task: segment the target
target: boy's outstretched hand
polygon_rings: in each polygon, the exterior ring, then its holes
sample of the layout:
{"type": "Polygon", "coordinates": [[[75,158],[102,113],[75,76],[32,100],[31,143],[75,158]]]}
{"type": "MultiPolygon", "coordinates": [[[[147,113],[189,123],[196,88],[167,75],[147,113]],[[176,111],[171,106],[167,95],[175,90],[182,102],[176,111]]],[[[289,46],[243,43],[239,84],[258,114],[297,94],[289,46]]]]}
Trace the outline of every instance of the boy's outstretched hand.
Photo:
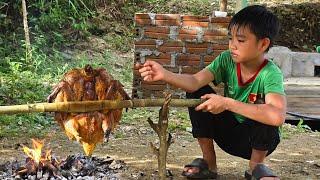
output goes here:
{"type": "Polygon", "coordinates": [[[153,61],[147,61],[143,64],[136,63],[135,68],[139,69],[139,73],[140,73],[144,81],[150,81],[148,82],[155,81],[163,80],[167,71],[159,64],[153,61]]]}
{"type": "Polygon", "coordinates": [[[196,107],[195,110],[199,111],[200,110],[210,112],[214,114],[217,114],[222,112],[226,110],[226,98],[222,96],[214,94],[207,94],[203,96],[201,96],[201,99],[207,99],[206,101],[196,107]]]}

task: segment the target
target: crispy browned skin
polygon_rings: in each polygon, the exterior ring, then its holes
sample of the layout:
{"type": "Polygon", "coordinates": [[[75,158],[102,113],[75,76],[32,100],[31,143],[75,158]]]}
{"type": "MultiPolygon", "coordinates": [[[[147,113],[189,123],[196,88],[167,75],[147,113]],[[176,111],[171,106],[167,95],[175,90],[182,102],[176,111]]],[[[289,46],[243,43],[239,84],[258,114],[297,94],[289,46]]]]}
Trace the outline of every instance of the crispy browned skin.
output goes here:
{"type": "MultiPolygon", "coordinates": [[[[66,73],[63,78],[48,97],[48,102],[84,101],[93,100],[121,100],[130,99],[126,92],[124,91],[123,86],[119,81],[113,79],[113,78],[104,68],[97,69],[93,69],[90,65],[86,65],[84,69],[73,69],[66,73]]],[[[73,113],[55,112],[55,119],[65,132],[70,140],[75,140],[81,143],[86,154],[91,155],[96,146],[97,143],[103,142],[103,140],[108,140],[110,132],[112,132],[119,123],[122,113],[122,109],[111,110],[107,110],[83,113],[73,113]]]]}

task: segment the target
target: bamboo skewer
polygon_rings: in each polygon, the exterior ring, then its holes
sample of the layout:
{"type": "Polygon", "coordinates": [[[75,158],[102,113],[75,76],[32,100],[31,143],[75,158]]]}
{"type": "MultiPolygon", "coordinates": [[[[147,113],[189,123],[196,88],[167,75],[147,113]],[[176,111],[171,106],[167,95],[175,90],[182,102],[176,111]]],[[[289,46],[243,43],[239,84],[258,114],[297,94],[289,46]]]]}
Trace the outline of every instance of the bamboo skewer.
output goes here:
{"type": "MultiPolygon", "coordinates": [[[[4,106],[0,106],[0,114],[15,114],[22,113],[45,112],[84,112],[97,111],[105,109],[119,109],[123,108],[146,107],[159,107],[163,105],[165,101],[164,97],[157,99],[144,99],[122,100],[113,100],[91,101],[74,101],[68,102],[46,103],[41,103],[18,105],[4,106]]],[[[196,99],[172,99],[169,104],[169,106],[176,107],[194,107],[202,103],[204,100],[196,99]]]]}

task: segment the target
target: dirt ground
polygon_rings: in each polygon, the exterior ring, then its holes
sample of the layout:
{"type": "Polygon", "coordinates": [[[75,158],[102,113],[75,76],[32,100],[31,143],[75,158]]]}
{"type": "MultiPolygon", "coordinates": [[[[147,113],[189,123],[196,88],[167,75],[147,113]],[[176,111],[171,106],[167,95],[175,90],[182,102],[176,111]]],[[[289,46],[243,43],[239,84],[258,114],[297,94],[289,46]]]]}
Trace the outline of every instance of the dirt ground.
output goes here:
{"type": "MultiPolygon", "coordinates": [[[[126,164],[127,168],[121,174],[121,179],[156,179],[157,160],[149,147],[149,142],[158,143],[158,138],[150,127],[143,125],[120,125],[118,131],[122,133],[122,137],[118,138],[112,137],[108,144],[99,144],[94,153],[94,156],[103,157],[110,156],[117,160],[123,160],[126,164]]],[[[270,167],[283,179],[320,179],[320,132],[305,132],[303,133],[295,133],[289,137],[282,140],[275,152],[268,157],[266,164],[270,167]]],[[[180,175],[183,166],[197,157],[201,157],[201,151],[196,141],[189,132],[179,130],[173,134],[174,142],[169,148],[167,166],[173,174],[172,179],[185,179],[180,175]]],[[[216,146],[218,166],[219,168],[219,179],[244,179],[243,175],[249,161],[226,154],[216,146]]],[[[47,138],[45,148],[50,147],[58,158],[64,158],[68,155],[74,154],[82,152],[81,146],[75,142],[70,142],[57,126],[55,127],[47,138]]],[[[21,144],[29,146],[31,142],[29,138],[2,138],[0,141],[0,164],[8,161],[19,160],[23,160],[25,156],[20,145],[21,144]]]]}

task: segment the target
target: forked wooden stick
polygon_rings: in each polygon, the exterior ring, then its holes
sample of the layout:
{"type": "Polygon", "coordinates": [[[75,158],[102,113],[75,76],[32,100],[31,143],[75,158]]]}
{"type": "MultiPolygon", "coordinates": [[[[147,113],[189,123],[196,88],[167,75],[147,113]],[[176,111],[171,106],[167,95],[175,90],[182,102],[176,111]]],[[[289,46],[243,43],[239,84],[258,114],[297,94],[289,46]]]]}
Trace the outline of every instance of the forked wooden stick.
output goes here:
{"type": "Polygon", "coordinates": [[[161,180],[165,180],[166,178],[166,161],[168,149],[170,145],[172,142],[172,138],[171,134],[167,132],[168,124],[169,102],[170,104],[171,98],[171,94],[168,94],[165,99],[164,103],[161,108],[159,112],[159,119],[157,124],[155,124],[149,117],[148,121],[153,130],[156,132],[159,138],[160,142],[159,148],[157,148],[151,141],[150,144],[154,154],[157,156],[158,160],[158,167],[159,179],[161,180]]]}

